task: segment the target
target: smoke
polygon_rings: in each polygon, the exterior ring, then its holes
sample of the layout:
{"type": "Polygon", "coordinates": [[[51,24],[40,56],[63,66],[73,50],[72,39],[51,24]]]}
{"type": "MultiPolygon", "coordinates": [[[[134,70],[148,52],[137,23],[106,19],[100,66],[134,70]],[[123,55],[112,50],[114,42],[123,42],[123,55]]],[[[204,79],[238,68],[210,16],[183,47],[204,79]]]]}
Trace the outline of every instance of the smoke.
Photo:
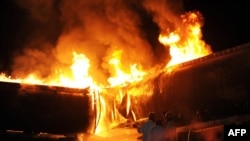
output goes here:
{"type": "Polygon", "coordinates": [[[17,3],[22,7],[26,9],[30,12],[30,16],[35,19],[39,21],[40,22],[47,22],[50,18],[54,12],[54,10],[53,5],[54,1],[48,0],[38,0],[34,1],[30,0],[17,0],[17,3]]]}
{"type": "Polygon", "coordinates": [[[31,74],[36,75],[42,78],[46,78],[53,72],[52,68],[53,64],[57,62],[53,52],[58,38],[61,33],[62,25],[60,22],[60,12],[57,8],[58,4],[56,1],[46,0],[40,0],[36,1],[28,0],[16,0],[16,4],[19,6],[20,10],[19,18],[20,22],[18,23],[20,28],[15,32],[18,36],[17,37],[19,42],[18,43],[15,50],[13,50],[13,54],[15,57],[13,60],[13,64],[11,67],[12,72],[11,73],[12,77],[22,78],[26,77],[31,74]]]}
{"type": "Polygon", "coordinates": [[[146,9],[151,13],[153,14],[153,19],[159,26],[162,31],[160,32],[164,32],[166,30],[175,30],[181,27],[181,18],[180,20],[181,13],[182,15],[184,11],[183,6],[183,1],[181,0],[159,0],[153,1],[149,0],[145,0],[143,4],[146,9]]]}
{"type": "Polygon", "coordinates": [[[60,38],[57,47],[57,52],[59,60],[64,60],[65,56],[69,56],[70,59],[72,50],[84,53],[91,61],[91,66],[90,70],[93,71],[92,74],[99,74],[103,77],[97,76],[98,79],[105,78],[105,73],[111,73],[112,76],[112,66],[108,65],[108,60],[111,58],[113,53],[117,50],[121,50],[122,52],[121,61],[124,68],[129,68],[129,65],[135,63],[148,65],[152,59],[151,50],[149,45],[146,40],[141,37],[141,32],[138,28],[140,21],[139,17],[133,10],[129,9],[130,3],[124,3],[127,1],[121,1],[111,0],[107,1],[99,0],[92,0],[86,1],[79,0],[75,1],[64,1],[61,5],[62,19],[65,23],[65,29],[60,38]],[[70,51],[63,52],[68,49],[70,51]],[[99,73],[103,71],[103,74],[99,73]],[[76,5],[75,3],[79,3],[76,5]]]}
{"type": "Polygon", "coordinates": [[[49,76],[51,73],[52,64],[54,63],[55,59],[51,53],[53,46],[47,42],[44,42],[44,40],[34,40],[34,42],[30,42],[30,43],[26,45],[30,48],[26,48],[22,51],[22,55],[19,55],[15,58],[14,63],[12,67],[13,69],[12,73],[14,77],[24,76],[31,75],[31,74],[36,76],[40,78],[43,78],[49,76]]]}
{"type": "Polygon", "coordinates": [[[173,29],[177,27],[180,21],[180,15],[183,10],[181,1],[169,0],[135,0],[75,0],[71,1],[67,0],[40,0],[36,1],[30,0],[17,0],[18,4],[29,12],[29,20],[30,34],[28,35],[23,53],[15,58],[13,68],[13,75],[17,76],[21,76],[28,73],[35,72],[45,78],[52,74],[54,69],[72,65],[72,51],[84,54],[91,60],[90,75],[94,77],[94,80],[98,80],[104,84],[108,77],[113,75],[113,66],[108,63],[116,50],[122,51],[120,61],[124,70],[128,70],[131,64],[138,64],[144,69],[148,69],[154,67],[161,62],[156,61],[163,59],[164,64],[169,57],[166,49],[149,41],[148,37],[155,38],[149,40],[155,40],[158,44],[158,35],[154,37],[150,36],[161,31],[157,31],[147,30],[154,26],[157,25],[160,30],[169,29],[173,29]],[[146,19],[151,21],[154,25],[149,25],[145,28],[147,22],[142,16],[151,17],[146,19]],[[163,57],[154,50],[160,51],[165,56],[163,57]]]}

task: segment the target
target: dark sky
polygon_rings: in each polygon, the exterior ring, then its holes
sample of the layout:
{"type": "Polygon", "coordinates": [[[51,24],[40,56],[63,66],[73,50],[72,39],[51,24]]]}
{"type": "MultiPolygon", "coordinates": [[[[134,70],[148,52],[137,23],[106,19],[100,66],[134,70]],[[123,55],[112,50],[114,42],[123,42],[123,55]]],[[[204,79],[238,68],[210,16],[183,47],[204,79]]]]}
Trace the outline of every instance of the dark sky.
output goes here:
{"type": "MultiPolygon", "coordinates": [[[[219,51],[242,44],[246,43],[250,41],[250,29],[249,27],[250,23],[249,19],[250,17],[249,13],[250,7],[247,1],[245,0],[218,1],[212,0],[184,0],[184,7],[186,11],[197,10],[201,12],[205,20],[203,28],[203,38],[207,44],[211,45],[213,51],[219,51]]],[[[1,28],[0,32],[1,38],[0,61],[0,71],[4,69],[11,64],[11,58],[16,52],[21,50],[24,42],[28,42],[29,38],[25,38],[31,33],[36,32],[29,29],[34,26],[35,28],[39,26],[41,31],[45,29],[43,28],[48,26],[40,23],[35,22],[30,19],[28,11],[19,7],[15,2],[15,0],[1,0],[1,28]]],[[[49,24],[50,28],[54,28],[57,32],[52,33],[48,32],[46,36],[50,41],[56,40],[60,31],[60,26],[49,24]]],[[[60,19],[53,19],[52,23],[55,22],[60,19]]]]}
{"type": "Polygon", "coordinates": [[[191,10],[196,9],[200,11],[205,19],[205,23],[203,29],[203,36],[205,41],[212,46],[213,51],[218,51],[235,46],[246,43],[250,41],[250,20],[249,22],[250,14],[249,16],[250,10],[250,6],[248,1],[240,0],[223,1],[221,0],[216,1],[214,0],[185,0],[184,3],[186,10],[191,10]]]}

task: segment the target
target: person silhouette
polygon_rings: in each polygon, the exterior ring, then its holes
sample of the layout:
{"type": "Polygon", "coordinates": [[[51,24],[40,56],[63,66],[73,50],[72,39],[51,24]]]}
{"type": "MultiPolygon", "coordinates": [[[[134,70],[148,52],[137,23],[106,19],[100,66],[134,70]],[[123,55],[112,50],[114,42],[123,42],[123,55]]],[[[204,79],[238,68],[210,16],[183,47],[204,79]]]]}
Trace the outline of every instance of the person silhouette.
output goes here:
{"type": "Polygon", "coordinates": [[[163,120],[159,119],[157,120],[156,121],[156,126],[153,127],[151,131],[151,141],[165,141],[165,128],[163,126],[162,121],[163,120]]]}
{"type": "Polygon", "coordinates": [[[150,112],[148,116],[148,120],[139,127],[137,131],[140,133],[142,133],[142,141],[150,141],[151,139],[151,131],[152,129],[155,125],[155,114],[154,112],[150,112]]]}

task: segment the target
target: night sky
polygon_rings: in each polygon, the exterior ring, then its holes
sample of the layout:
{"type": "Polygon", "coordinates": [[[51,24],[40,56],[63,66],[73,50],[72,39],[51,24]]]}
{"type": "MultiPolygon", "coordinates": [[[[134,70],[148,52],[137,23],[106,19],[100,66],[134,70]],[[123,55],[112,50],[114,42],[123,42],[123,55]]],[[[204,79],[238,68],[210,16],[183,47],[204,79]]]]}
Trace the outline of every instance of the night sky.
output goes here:
{"type": "MultiPolygon", "coordinates": [[[[250,23],[249,19],[250,15],[249,14],[250,6],[247,1],[243,0],[220,1],[206,0],[184,0],[183,4],[186,11],[197,10],[201,12],[205,20],[203,28],[203,38],[205,42],[211,46],[214,52],[223,50],[229,48],[242,44],[250,42],[250,29],[249,27],[250,23]]],[[[56,24],[51,24],[47,25],[33,21],[29,16],[29,12],[16,4],[15,0],[1,0],[1,29],[0,33],[1,37],[0,62],[0,71],[2,71],[9,67],[11,63],[11,57],[21,50],[25,42],[29,42],[31,40],[30,35],[41,30],[53,29],[53,31],[58,31],[52,33],[47,31],[45,37],[52,42],[56,41],[59,35],[61,30],[61,26],[56,24]],[[35,31],[31,29],[34,27],[35,31]],[[36,27],[40,27],[39,29],[36,27]]],[[[57,23],[59,19],[52,19],[51,23],[57,23]]],[[[61,14],[57,11],[53,13],[61,14]]],[[[151,35],[157,35],[156,33],[151,35]]]]}
{"type": "Polygon", "coordinates": [[[224,49],[229,48],[242,44],[246,43],[250,41],[250,21],[248,20],[250,17],[249,12],[250,14],[250,6],[248,2],[243,0],[237,0],[239,1],[233,0],[224,2],[220,1],[210,0],[187,0],[183,2],[187,11],[191,10],[196,9],[201,12],[205,20],[205,23],[203,29],[203,37],[206,42],[212,46],[213,51],[219,51],[224,49]]]}

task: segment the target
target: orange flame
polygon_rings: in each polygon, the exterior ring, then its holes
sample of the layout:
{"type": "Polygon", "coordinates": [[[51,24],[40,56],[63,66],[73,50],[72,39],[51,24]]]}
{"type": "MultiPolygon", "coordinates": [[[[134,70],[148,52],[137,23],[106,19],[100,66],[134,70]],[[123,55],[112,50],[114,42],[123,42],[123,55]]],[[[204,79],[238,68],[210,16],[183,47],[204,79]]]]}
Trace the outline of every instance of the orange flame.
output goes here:
{"type": "MultiPolygon", "coordinates": [[[[57,69],[54,76],[50,76],[51,80],[44,80],[40,78],[34,74],[30,74],[26,77],[22,79],[14,79],[2,73],[0,75],[0,81],[37,84],[52,85],[69,87],[82,88],[92,87],[94,92],[90,92],[92,97],[92,104],[96,103],[92,106],[92,110],[97,112],[96,117],[97,119],[95,123],[95,133],[98,133],[105,129],[109,128],[118,122],[125,120],[119,115],[118,111],[115,106],[116,102],[121,102],[121,99],[126,95],[118,90],[113,96],[107,95],[108,93],[99,86],[95,85],[93,78],[89,73],[89,69],[91,65],[90,60],[83,54],[73,52],[73,57],[72,64],[67,68],[70,68],[69,71],[65,70],[62,67],[57,69]],[[121,98],[118,100],[108,100],[109,97],[116,99],[117,97],[121,98]]],[[[190,60],[207,55],[211,53],[211,49],[205,42],[201,40],[202,36],[201,30],[202,24],[201,22],[202,18],[201,14],[198,12],[189,12],[181,16],[183,24],[185,28],[177,29],[173,31],[168,34],[163,32],[159,36],[159,40],[163,45],[171,47],[170,48],[171,61],[165,66],[167,67],[190,60]]],[[[108,88],[112,88],[116,87],[120,88],[143,80],[149,75],[148,71],[143,70],[141,64],[135,63],[131,63],[128,68],[125,68],[121,60],[123,51],[118,49],[118,50],[113,51],[111,56],[108,62],[112,69],[111,76],[107,80],[110,85],[108,88]]],[[[130,111],[134,119],[136,119],[135,114],[131,109],[131,95],[142,94],[143,92],[138,92],[134,91],[127,94],[126,113],[128,115],[130,111]]],[[[150,86],[145,85],[144,87],[147,87],[144,94],[151,95],[153,89],[150,84],[150,86]]]]}
{"type": "Polygon", "coordinates": [[[119,85],[125,86],[129,84],[141,81],[146,74],[147,73],[143,71],[138,69],[137,64],[132,64],[130,65],[130,69],[128,70],[122,67],[121,61],[122,50],[118,50],[113,52],[112,57],[109,61],[109,63],[112,67],[113,66],[115,74],[112,77],[108,78],[108,82],[110,83],[111,87],[119,85]]]}
{"type": "MultiPolygon", "coordinates": [[[[70,68],[71,68],[71,72],[72,74],[70,75],[66,73],[61,73],[59,76],[59,81],[58,83],[54,83],[53,79],[50,84],[63,86],[80,88],[84,88],[88,87],[93,84],[91,76],[89,76],[88,72],[90,67],[89,60],[84,54],[78,54],[75,52],[73,52],[73,63],[70,68]]],[[[62,70],[61,72],[63,72],[62,70]]]]}
{"type": "Polygon", "coordinates": [[[201,57],[205,56],[211,53],[212,52],[209,46],[201,39],[202,37],[201,26],[202,28],[202,17],[200,13],[198,12],[189,12],[181,16],[183,24],[185,25],[185,29],[184,31],[179,29],[170,33],[171,34],[165,34],[163,33],[159,35],[159,40],[163,45],[171,47],[170,48],[170,53],[171,57],[172,57],[170,61],[166,66],[167,67],[172,66],[177,64],[195,59],[201,57]]]}
{"type": "Polygon", "coordinates": [[[91,76],[88,74],[89,66],[90,68],[89,59],[83,54],[79,54],[75,52],[73,52],[73,62],[71,66],[70,65],[71,71],[69,72],[65,70],[58,69],[55,76],[51,76],[51,79],[47,80],[40,78],[35,74],[28,74],[25,78],[21,79],[20,78],[16,79],[11,77],[12,76],[6,76],[6,74],[2,73],[0,75],[0,81],[12,82],[28,84],[33,84],[48,85],[61,86],[77,88],[85,88],[89,87],[94,84],[93,83],[91,76]]]}

